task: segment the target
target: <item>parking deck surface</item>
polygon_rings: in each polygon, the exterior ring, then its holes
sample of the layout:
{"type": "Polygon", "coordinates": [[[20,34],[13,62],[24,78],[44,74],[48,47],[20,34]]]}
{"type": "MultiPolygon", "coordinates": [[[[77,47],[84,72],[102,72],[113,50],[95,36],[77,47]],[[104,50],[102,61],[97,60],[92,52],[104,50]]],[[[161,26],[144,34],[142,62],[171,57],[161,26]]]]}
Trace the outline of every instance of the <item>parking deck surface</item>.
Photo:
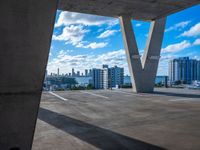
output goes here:
{"type": "Polygon", "coordinates": [[[43,92],[38,117],[33,145],[33,150],[91,150],[95,149],[114,150],[162,150],[166,149],[177,150],[200,150],[200,91],[196,90],[162,88],[158,89],[155,89],[155,92],[151,94],[134,94],[131,89],[105,90],[66,91],[60,92],[43,92]]]}

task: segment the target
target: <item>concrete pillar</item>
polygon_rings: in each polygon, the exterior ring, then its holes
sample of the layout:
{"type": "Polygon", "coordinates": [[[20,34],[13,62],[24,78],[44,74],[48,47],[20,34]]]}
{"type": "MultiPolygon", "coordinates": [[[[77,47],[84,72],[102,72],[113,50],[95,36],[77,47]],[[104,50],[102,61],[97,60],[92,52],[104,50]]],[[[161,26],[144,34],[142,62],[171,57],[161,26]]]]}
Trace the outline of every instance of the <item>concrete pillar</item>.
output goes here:
{"type": "Polygon", "coordinates": [[[154,21],[151,22],[151,26],[149,31],[149,35],[147,41],[146,47],[143,55],[141,60],[140,57],[135,37],[133,29],[131,22],[131,18],[128,16],[121,16],[120,19],[120,23],[124,42],[125,50],[127,57],[128,65],[130,73],[133,89],[134,92],[153,92],[155,79],[157,71],[159,59],[160,57],[160,53],[163,37],[165,26],[165,18],[158,19],[154,21]]]}
{"type": "Polygon", "coordinates": [[[0,3],[0,150],[29,150],[31,149],[37,116],[40,100],[43,82],[49,51],[57,6],[57,0],[1,0],[0,3]]]}

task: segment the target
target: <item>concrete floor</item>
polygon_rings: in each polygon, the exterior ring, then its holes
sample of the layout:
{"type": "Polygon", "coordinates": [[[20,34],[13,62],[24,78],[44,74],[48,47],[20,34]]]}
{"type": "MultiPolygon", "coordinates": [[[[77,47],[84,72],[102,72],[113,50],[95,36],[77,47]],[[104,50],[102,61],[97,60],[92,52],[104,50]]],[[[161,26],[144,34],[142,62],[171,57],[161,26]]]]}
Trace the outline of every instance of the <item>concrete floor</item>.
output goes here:
{"type": "Polygon", "coordinates": [[[156,89],[154,94],[133,94],[130,89],[121,90],[108,90],[76,91],[54,92],[55,94],[44,92],[43,93],[36,128],[33,145],[33,150],[91,150],[95,149],[114,150],[124,150],[128,149],[135,150],[162,150],[166,149],[177,150],[200,150],[200,91],[179,89],[156,89]]]}

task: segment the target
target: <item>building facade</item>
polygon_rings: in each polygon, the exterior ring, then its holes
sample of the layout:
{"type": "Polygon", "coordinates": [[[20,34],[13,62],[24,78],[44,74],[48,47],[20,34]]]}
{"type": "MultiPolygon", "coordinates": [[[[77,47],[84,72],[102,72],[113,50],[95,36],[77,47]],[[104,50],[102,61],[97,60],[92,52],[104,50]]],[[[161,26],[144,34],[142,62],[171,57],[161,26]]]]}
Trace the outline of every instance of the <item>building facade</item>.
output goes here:
{"type": "Polygon", "coordinates": [[[120,68],[120,67],[115,66],[110,68],[110,72],[111,86],[114,87],[122,87],[124,79],[124,68],[120,68]]]}
{"type": "Polygon", "coordinates": [[[102,89],[103,87],[103,71],[104,70],[100,69],[93,68],[91,72],[92,76],[91,82],[92,86],[96,89],[102,89]]]}
{"type": "Polygon", "coordinates": [[[169,79],[170,83],[173,83],[177,81],[181,81],[183,83],[190,84],[195,80],[200,80],[200,61],[193,59],[189,59],[189,57],[179,57],[181,58],[174,59],[169,61],[169,79]]]}
{"type": "Polygon", "coordinates": [[[114,87],[121,87],[123,85],[124,79],[124,69],[116,66],[109,68],[108,65],[103,65],[103,68],[101,69],[92,69],[92,81],[91,83],[95,89],[106,89],[114,87]]]}

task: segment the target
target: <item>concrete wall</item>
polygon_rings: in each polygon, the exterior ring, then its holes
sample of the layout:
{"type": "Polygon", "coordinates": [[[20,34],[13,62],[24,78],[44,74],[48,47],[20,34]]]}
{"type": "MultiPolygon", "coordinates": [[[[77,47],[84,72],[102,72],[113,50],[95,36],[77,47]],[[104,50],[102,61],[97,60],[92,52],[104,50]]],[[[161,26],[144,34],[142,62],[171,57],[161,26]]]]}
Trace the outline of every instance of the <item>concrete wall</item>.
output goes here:
{"type": "Polygon", "coordinates": [[[57,0],[1,0],[0,3],[0,150],[9,150],[13,148],[18,148],[21,150],[27,150],[31,149],[32,142],[40,99],[44,75],[47,62],[53,28],[57,5],[57,0]]]}

